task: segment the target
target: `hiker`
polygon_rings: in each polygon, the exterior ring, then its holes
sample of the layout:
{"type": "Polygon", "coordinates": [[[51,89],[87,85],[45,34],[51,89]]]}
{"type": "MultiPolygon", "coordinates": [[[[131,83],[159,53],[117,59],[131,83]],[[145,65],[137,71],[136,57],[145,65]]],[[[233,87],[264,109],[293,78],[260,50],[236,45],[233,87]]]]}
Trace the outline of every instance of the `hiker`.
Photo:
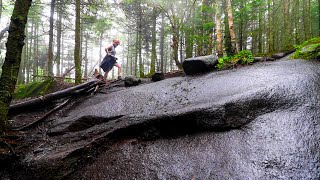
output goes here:
{"type": "Polygon", "coordinates": [[[116,53],[115,49],[120,43],[120,41],[116,39],[114,40],[113,40],[111,45],[107,46],[105,49],[106,53],[107,53],[100,65],[100,66],[103,70],[105,72],[104,75],[104,79],[106,83],[107,81],[107,77],[110,70],[115,66],[118,68],[118,78],[120,81],[121,77],[121,65],[117,62],[117,58],[115,57],[116,53]]]}

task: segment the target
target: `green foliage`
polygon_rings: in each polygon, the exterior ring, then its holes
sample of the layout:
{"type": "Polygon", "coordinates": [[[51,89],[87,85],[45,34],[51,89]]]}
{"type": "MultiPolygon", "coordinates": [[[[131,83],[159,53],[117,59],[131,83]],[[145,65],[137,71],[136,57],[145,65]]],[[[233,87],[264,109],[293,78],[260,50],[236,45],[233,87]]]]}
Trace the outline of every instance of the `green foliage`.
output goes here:
{"type": "Polygon", "coordinates": [[[233,56],[225,56],[219,59],[217,66],[217,68],[221,70],[223,69],[234,68],[236,64],[239,64],[246,65],[253,62],[254,61],[253,56],[251,52],[252,51],[246,50],[242,50],[244,51],[241,51],[237,54],[233,56]]]}
{"type": "Polygon", "coordinates": [[[53,79],[48,79],[41,82],[34,82],[27,84],[22,84],[17,87],[15,92],[13,95],[14,99],[22,99],[30,97],[36,97],[41,95],[45,95],[53,84],[53,79]]]}
{"type": "Polygon", "coordinates": [[[296,50],[292,57],[290,58],[297,59],[308,59],[306,60],[313,59],[319,59],[320,55],[320,37],[316,37],[318,38],[313,38],[307,41],[306,41],[300,45],[297,45],[295,46],[296,50]]]}

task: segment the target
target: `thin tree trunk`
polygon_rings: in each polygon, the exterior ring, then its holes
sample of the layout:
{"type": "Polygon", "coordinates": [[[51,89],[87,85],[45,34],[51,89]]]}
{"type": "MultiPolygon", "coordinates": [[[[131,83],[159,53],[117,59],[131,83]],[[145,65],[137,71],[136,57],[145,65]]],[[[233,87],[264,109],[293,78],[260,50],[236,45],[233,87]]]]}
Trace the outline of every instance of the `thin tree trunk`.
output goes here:
{"type": "Polygon", "coordinates": [[[1,24],[2,11],[2,0],[0,0],[0,22],[1,24]]]}
{"type": "Polygon", "coordinates": [[[318,34],[320,37],[320,0],[318,0],[318,24],[319,22],[318,26],[319,30],[318,28],[318,34]]]}
{"type": "Polygon", "coordinates": [[[312,38],[314,33],[313,32],[313,20],[312,11],[312,7],[311,0],[309,0],[309,12],[308,10],[309,14],[309,18],[308,19],[309,23],[309,27],[310,31],[309,38],[312,38]]]}
{"type": "MultiPolygon", "coordinates": [[[[25,68],[26,66],[26,74],[25,72],[26,78],[26,83],[27,85],[30,81],[30,65],[31,61],[32,47],[33,46],[32,43],[32,38],[28,38],[28,42],[29,46],[27,53],[28,51],[27,55],[26,64],[25,68]]],[[[32,35],[33,33],[33,29],[34,23],[31,23],[31,31],[32,32],[28,33],[32,35]]]]}
{"type": "MultiPolygon", "coordinates": [[[[99,50],[100,48],[99,53],[99,66],[102,61],[102,50],[103,46],[102,45],[103,34],[101,31],[99,38],[99,50]]],[[[101,68],[99,68],[99,73],[102,74],[101,68]]]]}
{"type": "MultiPolygon", "coordinates": [[[[56,63],[56,70],[57,76],[60,76],[61,69],[60,71],[61,63],[61,42],[62,34],[61,36],[62,32],[61,34],[62,28],[62,12],[61,8],[63,7],[58,7],[57,16],[58,16],[57,23],[57,46],[56,63]]],[[[60,4],[59,4],[60,6],[62,5],[60,4]]]]}
{"type": "Polygon", "coordinates": [[[85,62],[84,71],[84,78],[87,78],[88,76],[88,41],[89,37],[88,32],[86,32],[85,39],[85,53],[84,58],[85,62]]]}
{"type": "Polygon", "coordinates": [[[156,22],[157,17],[157,13],[156,8],[153,8],[152,25],[152,46],[151,55],[151,59],[150,74],[154,74],[155,73],[155,69],[157,57],[156,50],[156,41],[157,43],[156,34],[156,28],[157,20],[156,22]]]}
{"type": "Polygon", "coordinates": [[[51,0],[51,4],[50,8],[51,6],[50,15],[50,23],[49,36],[49,40],[48,57],[48,74],[49,76],[53,76],[53,30],[54,16],[55,0],[51,0]]]}
{"type": "Polygon", "coordinates": [[[259,10],[258,21],[259,25],[257,26],[259,26],[258,35],[258,51],[256,52],[261,53],[263,53],[263,36],[262,38],[263,34],[263,26],[262,24],[263,20],[262,22],[263,17],[262,8],[263,8],[261,4],[260,4],[258,8],[259,10]]]}
{"type": "Polygon", "coordinates": [[[26,26],[28,12],[32,2],[31,0],[16,0],[14,7],[13,13],[11,17],[11,22],[9,28],[9,33],[8,40],[6,44],[6,50],[7,48],[6,54],[5,61],[2,67],[2,74],[0,78],[0,134],[7,129],[8,125],[8,120],[7,118],[9,106],[11,102],[13,92],[14,92],[20,65],[22,49],[24,45],[24,41],[25,37],[24,31],[26,26]]]}
{"type": "Polygon", "coordinates": [[[134,67],[134,76],[138,77],[137,76],[138,70],[138,53],[139,55],[138,51],[139,47],[138,46],[139,42],[138,38],[139,40],[139,31],[136,32],[135,41],[135,52],[134,67]]]}
{"type": "Polygon", "coordinates": [[[184,37],[182,36],[184,36],[182,30],[180,33],[180,38],[179,47],[180,47],[179,51],[180,63],[182,63],[183,59],[183,41],[184,37]]]}
{"type": "MultiPolygon", "coordinates": [[[[28,44],[26,40],[27,40],[27,36],[26,37],[25,42],[26,42],[25,45],[22,50],[21,59],[20,66],[19,70],[17,83],[20,84],[24,84],[25,82],[24,74],[25,72],[25,64],[26,58],[27,44],[28,44]]],[[[27,35],[27,31],[26,33],[25,31],[26,36],[27,35]]]]}
{"type": "Polygon", "coordinates": [[[269,47],[268,48],[268,52],[271,53],[274,51],[273,46],[273,34],[272,27],[271,22],[272,24],[272,19],[271,2],[273,1],[269,0],[268,3],[268,43],[269,47]]]}
{"type": "MultiPolygon", "coordinates": [[[[36,79],[37,74],[38,76],[38,38],[34,38],[33,41],[34,39],[33,45],[34,43],[33,50],[34,54],[33,55],[33,81],[37,80],[36,79]]],[[[39,29],[38,23],[35,23],[34,32],[33,36],[36,37],[38,36],[38,27],[39,29]]]]}
{"type": "Polygon", "coordinates": [[[243,15],[243,13],[246,13],[242,10],[244,6],[244,0],[241,0],[240,3],[240,10],[239,17],[240,15],[239,19],[240,23],[239,21],[239,50],[242,51],[244,44],[243,38],[243,34],[244,32],[243,33],[244,20],[245,22],[243,15]]]}
{"type": "Polygon", "coordinates": [[[289,12],[290,8],[290,0],[284,0],[283,4],[284,6],[284,34],[285,32],[284,37],[284,46],[285,50],[288,50],[290,48],[291,42],[290,29],[291,31],[290,27],[289,22],[290,24],[290,14],[289,16],[290,10],[289,12]]]}
{"type": "Polygon", "coordinates": [[[75,72],[75,82],[76,84],[80,84],[82,80],[81,71],[81,65],[80,48],[81,46],[80,37],[81,39],[80,34],[80,0],[76,0],[76,10],[75,27],[75,47],[74,54],[75,72]]]}
{"type": "Polygon", "coordinates": [[[161,14],[161,19],[162,17],[161,22],[160,37],[160,71],[163,72],[164,72],[164,45],[165,35],[164,28],[165,24],[164,19],[164,14],[161,14]]]}
{"type": "Polygon", "coordinates": [[[61,46],[61,59],[60,57],[61,69],[60,74],[63,74],[64,70],[64,51],[65,53],[64,48],[64,34],[65,33],[61,32],[62,36],[61,34],[61,43],[62,41],[61,46]]]}
{"type": "Polygon", "coordinates": [[[142,61],[142,14],[141,1],[139,4],[138,12],[140,12],[136,15],[138,15],[138,22],[137,20],[138,26],[137,26],[138,28],[138,50],[139,66],[139,77],[144,77],[144,67],[142,61]]]}
{"type": "MultiPolygon", "coordinates": [[[[221,49],[220,50],[222,54],[217,53],[219,57],[222,57],[224,52],[223,51],[223,43],[222,41],[224,41],[224,45],[225,51],[227,56],[231,56],[233,55],[231,39],[230,34],[229,27],[226,23],[224,26],[224,37],[223,39],[222,29],[222,25],[221,18],[220,19],[220,32],[219,36],[221,36],[221,49]]],[[[228,12],[226,11],[224,11],[224,22],[228,22],[228,12]]],[[[223,9],[226,9],[226,1],[222,1],[222,5],[223,9]]],[[[221,16],[220,8],[219,10],[220,18],[221,16]]],[[[216,8],[218,8],[220,7],[218,5],[216,8]]],[[[218,44],[219,43],[215,44],[218,45],[218,44]]]]}
{"type": "Polygon", "coordinates": [[[233,54],[237,54],[239,50],[238,46],[235,32],[234,27],[233,18],[232,7],[231,0],[227,0],[227,4],[228,20],[229,28],[231,40],[232,45],[233,49],[233,54]]]}
{"type": "Polygon", "coordinates": [[[139,28],[138,35],[138,50],[139,66],[139,77],[144,77],[144,70],[142,55],[142,34],[141,27],[142,29],[141,25],[139,28]]]}
{"type": "Polygon", "coordinates": [[[296,3],[295,7],[296,11],[293,12],[297,12],[293,14],[295,14],[295,30],[296,28],[295,35],[295,42],[296,44],[300,44],[300,10],[299,12],[300,7],[299,7],[300,5],[299,0],[297,0],[296,3]]]}
{"type": "Polygon", "coordinates": [[[216,28],[215,26],[216,32],[216,49],[218,57],[222,57],[223,55],[222,37],[221,24],[221,19],[220,8],[218,2],[220,1],[216,1],[216,7],[215,22],[216,28]]]}

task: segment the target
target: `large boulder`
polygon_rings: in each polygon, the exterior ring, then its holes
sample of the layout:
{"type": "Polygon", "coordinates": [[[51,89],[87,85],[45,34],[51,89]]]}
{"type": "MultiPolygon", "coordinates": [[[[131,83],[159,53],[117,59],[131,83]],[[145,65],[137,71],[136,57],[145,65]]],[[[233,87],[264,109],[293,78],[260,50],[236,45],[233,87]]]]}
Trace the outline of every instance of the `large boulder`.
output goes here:
{"type": "Polygon", "coordinates": [[[63,116],[52,118],[42,136],[38,134],[38,144],[31,146],[19,168],[14,169],[15,174],[9,174],[11,179],[147,179],[320,179],[320,83],[320,62],[297,60],[280,60],[282,61],[260,63],[234,70],[219,71],[201,76],[171,78],[161,81],[107,94],[99,94],[80,103],[63,116]]]}
{"type": "Polygon", "coordinates": [[[183,69],[186,75],[190,75],[201,74],[206,73],[215,69],[217,64],[218,64],[218,57],[215,55],[210,55],[206,56],[203,56],[188,58],[183,61],[183,69]]]}

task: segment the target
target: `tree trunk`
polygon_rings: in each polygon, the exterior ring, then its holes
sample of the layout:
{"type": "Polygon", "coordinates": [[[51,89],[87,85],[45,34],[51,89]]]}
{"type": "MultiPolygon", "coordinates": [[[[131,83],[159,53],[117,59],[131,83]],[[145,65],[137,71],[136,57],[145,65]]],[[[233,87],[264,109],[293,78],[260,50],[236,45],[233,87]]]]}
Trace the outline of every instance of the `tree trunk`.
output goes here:
{"type": "MultiPolygon", "coordinates": [[[[219,31],[221,38],[221,46],[220,44],[221,48],[220,50],[222,54],[219,54],[218,52],[218,56],[221,57],[223,56],[223,43],[222,41],[224,41],[224,45],[225,51],[227,56],[231,56],[233,55],[231,39],[230,34],[229,27],[226,23],[224,26],[224,39],[222,36],[222,23],[220,18],[220,33],[219,31]]],[[[228,12],[226,11],[224,11],[224,22],[228,22],[228,12]]],[[[225,9],[226,9],[226,1],[222,1],[222,8],[225,9]]],[[[219,11],[220,16],[221,18],[220,9],[219,11]]],[[[218,4],[216,8],[219,8],[218,4]]],[[[217,47],[218,44],[216,44],[217,47]]]]}
{"type": "Polygon", "coordinates": [[[179,29],[174,27],[173,29],[174,33],[173,31],[173,37],[172,41],[173,45],[173,60],[175,61],[176,65],[179,69],[182,69],[182,66],[180,62],[179,61],[178,56],[179,40],[179,29]]]}
{"type": "MultiPolygon", "coordinates": [[[[26,67],[25,65],[26,70],[26,74],[25,72],[26,78],[26,83],[27,85],[30,81],[30,65],[31,61],[32,47],[33,46],[32,42],[32,38],[30,37],[31,38],[26,37],[28,40],[28,45],[29,47],[27,52],[26,67]]],[[[31,35],[33,34],[33,29],[34,23],[31,23],[31,32],[28,33],[31,35]]]]}
{"type": "Polygon", "coordinates": [[[311,0],[309,0],[309,9],[308,7],[309,11],[308,10],[309,14],[309,19],[308,17],[309,25],[309,29],[310,31],[309,38],[312,38],[314,33],[313,32],[313,20],[312,9],[312,5],[311,0]]]}
{"type": "Polygon", "coordinates": [[[258,51],[256,52],[261,53],[265,52],[263,50],[263,44],[265,44],[261,41],[263,41],[263,23],[262,25],[263,19],[263,15],[262,10],[263,8],[261,4],[260,4],[258,8],[259,10],[258,21],[259,25],[258,34],[258,51]]]}
{"type": "Polygon", "coordinates": [[[50,15],[50,23],[49,36],[49,40],[48,57],[48,74],[49,76],[53,76],[53,32],[54,16],[55,0],[51,0],[51,4],[50,8],[51,6],[50,15]]]}
{"type": "MultiPolygon", "coordinates": [[[[59,76],[61,75],[61,71],[60,69],[61,65],[60,61],[61,57],[61,42],[62,34],[61,36],[62,32],[61,34],[62,28],[62,12],[61,8],[63,7],[58,7],[57,12],[58,13],[57,16],[58,16],[57,21],[57,46],[56,63],[56,75],[59,76]]],[[[61,4],[58,5],[61,6],[61,4]]]]}
{"type": "Polygon", "coordinates": [[[290,11],[289,12],[290,8],[290,0],[284,0],[283,4],[284,6],[284,32],[285,30],[284,35],[284,50],[289,50],[291,45],[291,39],[290,30],[291,32],[290,25],[290,13],[289,15],[290,11]]]}
{"type": "MultiPolygon", "coordinates": [[[[26,43],[23,45],[25,45],[22,50],[21,59],[19,71],[18,76],[17,84],[24,84],[25,82],[25,76],[24,78],[25,69],[26,53],[27,47],[26,49],[27,45],[27,40],[26,42],[27,37],[25,40],[26,43]]],[[[27,32],[24,33],[27,34],[27,32]]]]}
{"type": "MultiPolygon", "coordinates": [[[[99,66],[102,61],[103,56],[102,55],[102,51],[103,47],[102,42],[103,36],[103,32],[101,32],[99,38],[99,66]]],[[[102,74],[101,68],[99,68],[99,73],[102,74]]]]}
{"type": "Polygon", "coordinates": [[[9,106],[11,102],[13,92],[14,92],[20,65],[22,49],[24,45],[24,41],[25,37],[24,31],[26,26],[28,12],[32,2],[32,0],[16,0],[14,7],[13,13],[11,17],[11,22],[9,28],[9,33],[8,40],[6,44],[6,50],[7,48],[6,54],[5,61],[2,67],[2,74],[0,78],[0,134],[7,129],[8,123],[7,117],[8,113],[9,106]]]}
{"type": "MultiPolygon", "coordinates": [[[[34,38],[33,41],[34,39],[33,45],[34,43],[33,50],[34,54],[33,55],[33,81],[37,80],[36,79],[36,75],[38,75],[38,38],[34,38]]],[[[39,27],[38,23],[35,23],[34,32],[33,36],[36,37],[38,36],[38,33],[39,27]]]]}
{"type": "Polygon", "coordinates": [[[0,0],[0,22],[1,24],[2,11],[2,0],[0,0]]]}
{"type": "Polygon", "coordinates": [[[139,77],[144,77],[144,66],[142,60],[143,60],[142,57],[142,33],[141,26],[139,27],[138,36],[138,51],[139,67],[139,77]]]}
{"type": "Polygon", "coordinates": [[[161,22],[160,37],[160,71],[163,72],[164,72],[164,47],[165,35],[164,28],[165,24],[164,19],[164,15],[162,12],[161,17],[161,22]]]}
{"type": "Polygon", "coordinates": [[[152,46],[151,55],[151,59],[150,74],[154,74],[155,72],[156,61],[157,57],[156,50],[156,41],[157,43],[156,34],[157,14],[156,8],[153,8],[152,25],[152,46]]]}
{"type": "Polygon", "coordinates": [[[269,44],[268,49],[268,53],[270,53],[274,52],[273,43],[273,33],[271,24],[272,22],[272,18],[271,3],[273,1],[269,0],[268,3],[268,46],[269,44]]]}
{"type": "Polygon", "coordinates": [[[184,49],[183,44],[184,35],[182,31],[180,31],[180,36],[179,47],[180,47],[179,51],[180,63],[184,62],[183,61],[183,47],[184,49]]]}
{"type": "Polygon", "coordinates": [[[245,19],[244,21],[244,13],[247,13],[243,10],[242,10],[244,7],[244,0],[241,0],[240,3],[239,21],[239,50],[242,51],[244,45],[243,40],[243,34],[244,29],[243,28],[245,19]]]}
{"type": "Polygon", "coordinates": [[[138,77],[137,76],[138,70],[138,55],[139,53],[138,54],[139,49],[138,51],[139,47],[138,45],[139,43],[139,39],[138,41],[139,37],[139,31],[136,32],[135,41],[135,50],[134,65],[134,76],[138,77]]]}
{"type": "Polygon", "coordinates": [[[136,15],[138,15],[138,22],[137,20],[138,26],[138,51],[139,67],[139,77],[144,77],[144,67],[142,61],[142,15],[141,2],[139,5],[138,12],[140,12],[136,15]]]}
{"type": "Polygon", "coordinates": [[[88,46],[89,36],[88,32],[86,32],[85,39],[85,53],[84,58],[85,62],[84,71],[84,78],[87,78],[88,76],[88,46]]]}
{"type": "Polygon", "coordinates": [[[318,36],[320,36],[320,0],[318,0],[318,24],[319,22],[318,26],[319,30],[318,28],[318,36]]]}
{"type": "Polygon", "coordinates": [[[220,8],[218,3],[220,2],[218,1],[216,1],[216,5],[215,8],[216,6],[215,22],[216,28],[215,26],[216,32],[216,49],[218,57],[222,57],[223,55],[222,37],[221,24],[221,19],[220,8]]]}
{"type": "Polygon", "coordinates": [[[132,67],[132,58],[130,62],[129,58],[130,59],[131,50],[130,52],[130,44],[131,32],[128,33],[127,44],[128,44],[127,49],[127,55],[126,60],[127,58],[126,69],[126,75],[131,74],[132,74],[132,70],[129,74],[129,71],[132,67]],[[130,65],[129,67],[129,63],[131,63],[130,65]]]}
{"type": "Polygon", "coordinates": [[[75,72],[75,83],[77,84],[81,84],[82,79],[81,70],[81,65],[80,48],[81,44],[80,39],[81,38],[80,35],[80,0],[76,0],[76,10],[75,27],[75,47],[74,54],[75,72]]]}
{"type": "Polygon", "coordinates": [[[233,54],[237,54],[239,50],[238,46],[235,32],[234,27],[233,18],[232,7],[231,0],[227,0],[227,6],[228,18],[228,22],[230,34],[233,51],[233,54]]]}

